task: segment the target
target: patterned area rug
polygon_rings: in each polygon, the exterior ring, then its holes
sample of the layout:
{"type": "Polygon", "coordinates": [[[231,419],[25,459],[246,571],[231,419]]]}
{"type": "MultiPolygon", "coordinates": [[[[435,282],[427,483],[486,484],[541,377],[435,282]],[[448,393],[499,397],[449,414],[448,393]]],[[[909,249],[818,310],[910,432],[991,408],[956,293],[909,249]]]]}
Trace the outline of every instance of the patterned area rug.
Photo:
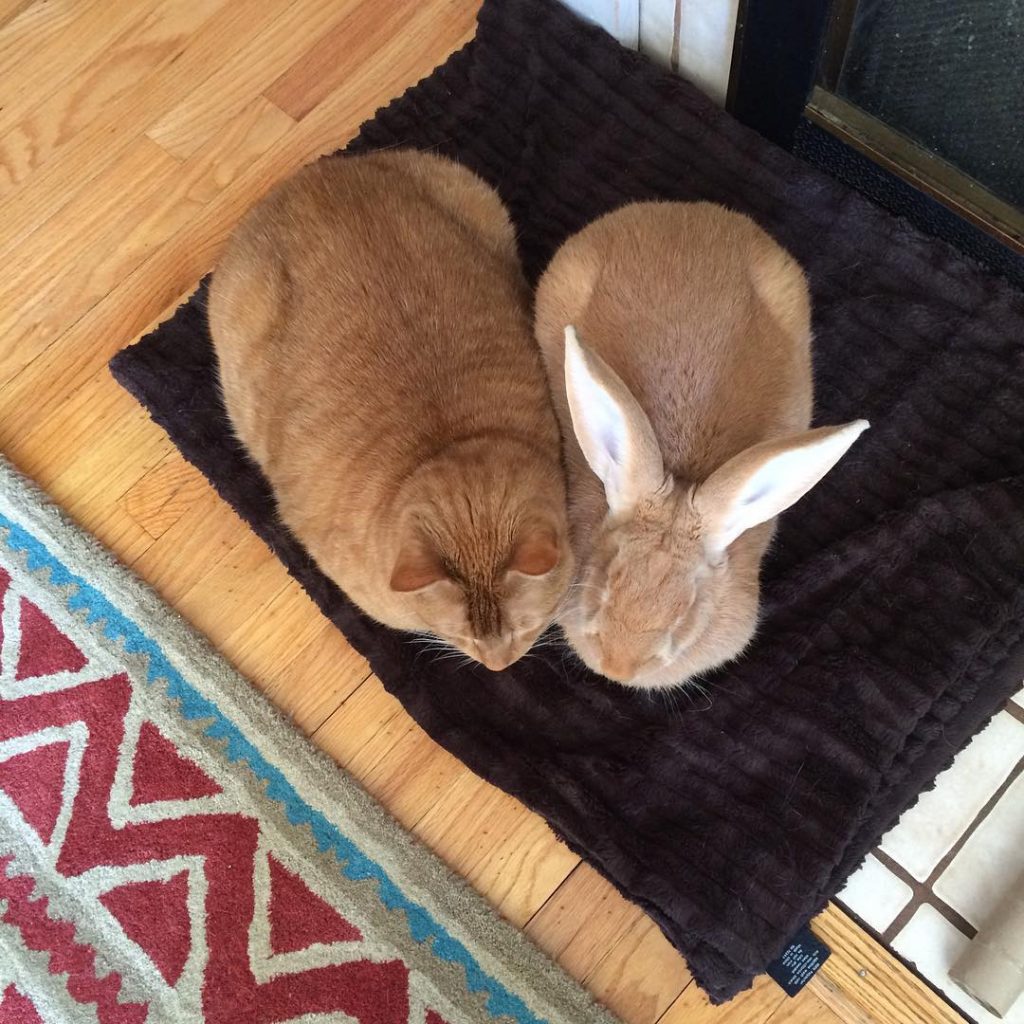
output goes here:
{"type": "Polygon", "coordinates": [[[144,1021],[222,1024],[398,1024],[612,1022],[585,993],[395,824],[362,790],[294,731],[184,623],[7,465],[0,462],[0,1020],[7,1024],[140,1024],[144,1021]]]}

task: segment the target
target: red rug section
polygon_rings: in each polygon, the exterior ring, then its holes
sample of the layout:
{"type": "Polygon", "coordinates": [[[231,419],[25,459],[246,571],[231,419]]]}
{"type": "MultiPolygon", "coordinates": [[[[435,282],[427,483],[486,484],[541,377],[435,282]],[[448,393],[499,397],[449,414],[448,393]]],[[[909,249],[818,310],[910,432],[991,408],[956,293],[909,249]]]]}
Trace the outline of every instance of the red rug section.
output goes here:
{"type": "Polygon", "coordinates": [[[31,1001],[11,984],[0,996],[0,1024],[45,1024],[31,1001]]]}
{"type": "MultiPolygon", "coordinates": [[[[54,863],[69,891],[75,891],[80,875],[100,866],[125,881],[92,898],[84,888],[78,895],[96,900],[95,919],[113,921],[124,932],[113,959],[134,948],[169,988],[192,983],[200,993],[203,1024],[269,1024],[304,1014],[342,1012],[363,1024],[406,1024],[409,1011],[409,970],[401,960],[353,956],[352,944],[365,940],[361,930],[272,854],[258,871],[261,833],[259,819],[205,799],[223,793],[222,787],[152,722],[143,722],[131,757],[130,788],[120,796],[121,804],[137,809],[165,803],[168,817],[111,823],[117,779],[133,685],[127,673],[92,673],[80,646],[27,598],[15,595],[18,583],[0,574],[0,600],[19,600],[20,641],[16,653],[8,637],[3,656],[17,657],[14,690],[0,691],[0,743],[17,738],[22,749],[0,761],[0,788],[16,807],[22,822],[44,844],[61,841],[54,863]],[[249,959],[250,926],[259,910],[269,917],[270,957],[288,953],[284,967],[258,982],[249,959]],[[157,865],[183,856],[200,865],[205,889],[200,922],[192,921],[191,867],[156,878],[132,878],[132,874],[160,873],[157,865]],[[53,738],[53,730],[83,727],[88,737],[76,778],[68,780],[71,740],[53,738]],[[197,927],[203,936],[205,963],[198,974],[192,945],[197,927]],[[65,834],[54,840],[64,804],[75,793],[65,834]],[[324,961],[324,948],[343,943],[349,952],[337,962],[324,961]],[[303,959],[319,949],[318,960],[303,959]]],[[[64,986],[75,1001],[92,1004],[102,1024],[138,1024],[149,1019],[149,1006],[120,1002],[121,979],[117,973],[96,976],[95,950],[78,938],[75,923],[50,917],[47,899],[37,897],[32,879],[15,874],[10,857],[0,859],[0,899],[6,923],[16,926],[27,949],[47,952],[53,985],[64,986]]],[[[2,993],[0,1024],[27,1024],[39,1019],[29,995],[12,987],[2,993]]],[[[428,1024],[445,1024],[432,1010],[428,1024]]],[[[225,766],[226,771],[246,771],[245,765],[225,766]]]]}
{"type": "Polygon", "coordinates": [[[77,1002],[94,1005],[101,1024],[142,1024],[148,1019],[148,1009],[145,1005],[119,1002],[121,979],[116,972],[97,978],[94,949],[75,940],[75,927],[70,923],[53,919],[47,912],[48,900],[34,897],[32,880],[23,876],[14,876],[10,871],[11,857],[0,857],[0,900],[8,904],[2,920],[18,929],[27,948],[48,955],[50,973],[58,977],[65,975],[67,992],[77,1002]]]}
{"type": "Polygon", "coordinates": [[[188,895],[188,873],[183,871],[168,880],[133,882],[108,891],[100,896],[100,900],[122,926],[129,938],[142,948],[158,968],[168,985],[174,986],[180,978],[191,947],[190,917],[187,905],[188,895]],[[159,928],[154,928],[154,922],[159,922],[159,928]]]}
{"type": "Polygon", "coordinates": [[[50,842],[61,810],[69,745],[68,741],[56,741],[16,755],[0,763],[0,788],[13,802],[44,843],[50,842]]]}
{"type": "Polygon", "coordinates": [[[173,744],[162,735],[153,723],[147,721],[142,724],[133,764],[133,783],[130,804],[134,806],[161,801],[194,799],[199,797],[216,795],[222,791],[220,786],[206,775],[197,765],[179,754],[173,744]]]}
{"type": "Polygon", "coordinates": [[[307,887],[301,878],[287,870],[272,855],[268,857],[270,879],[270,901],[269,906],[271,951],[275,954],[305,949],[316,943],[350,942],[363,939],[362,933],[307,887]]]}
{"type": "Polygon", "coordinates": [[[20,612],[21,642],[16,674],[18,680],[54,674],[61,671],[77,672],[85,666],[86,658],[72,640],[60,632],[36,606],[22,597],[20,612]]]}

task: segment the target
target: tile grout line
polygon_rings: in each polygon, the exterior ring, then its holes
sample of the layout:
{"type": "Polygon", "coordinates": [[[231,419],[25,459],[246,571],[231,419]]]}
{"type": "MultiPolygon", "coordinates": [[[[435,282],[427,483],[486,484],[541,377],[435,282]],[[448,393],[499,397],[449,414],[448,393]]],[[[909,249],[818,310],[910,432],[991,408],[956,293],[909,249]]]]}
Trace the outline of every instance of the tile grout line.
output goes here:
{"type": "Polygon", "coordinates": [[[880,850],[876,849],[873,854],[883,866],[911,889],[911,898],[889,925],[880,935],[881,942],[890,948],[894,940],[922,906],[927,905],[932,906],[958,930],[973,939],[976,930],[964,918],[935,895],[927,882],[919,882],[897,862],[880,850]]]}
{"type": "Polygon", "coordinates": [[[1009,789],[1024,773],[1024,756],[1011,769],[1004,780],[947,852],[938,862],[924,881],[919,881],[889,855],[879,848],[872,851],[878,860],[912,890],[912,898],[885,930],[881,934],[882,941],[889,946],[921,905],[928,903],[971,940],[978,930],[934,892],[934,885],[1009,789]]]}

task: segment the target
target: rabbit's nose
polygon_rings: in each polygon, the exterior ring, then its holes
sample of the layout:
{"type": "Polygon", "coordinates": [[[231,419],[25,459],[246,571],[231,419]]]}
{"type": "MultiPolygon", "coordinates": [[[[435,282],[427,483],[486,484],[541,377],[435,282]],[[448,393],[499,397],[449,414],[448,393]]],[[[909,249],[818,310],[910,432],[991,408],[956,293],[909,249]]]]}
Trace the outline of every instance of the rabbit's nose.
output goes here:
{"type": "Polygon", "coordinates": [[[600,661],[602,674],[611,679],[618,681],[628,681],[635,677],[638,673],[641,663],[638,659],[618,653],[611,654],[603,652],[600,661]]]}
{"type": "Polygon", "coordinates": [[[599,642],[599,672],[610,679],[626,683],[634,681],[645,671],[655,666],[656,658],[649,655],[647,651],[637,652],[613,648],[610,643],[599,642]]]}

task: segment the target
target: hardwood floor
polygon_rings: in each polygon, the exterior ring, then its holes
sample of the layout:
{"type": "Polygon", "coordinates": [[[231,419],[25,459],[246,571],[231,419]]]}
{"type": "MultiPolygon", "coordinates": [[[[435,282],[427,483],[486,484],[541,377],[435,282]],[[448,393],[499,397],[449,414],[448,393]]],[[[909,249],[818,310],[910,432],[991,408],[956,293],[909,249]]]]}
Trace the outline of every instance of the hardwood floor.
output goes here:
{"type": "Polygon", "coordinates": [[[296,167],[344,142],[383,103],[430,70],[474,33],[475,0],[0,0],[0,432],[0,449],[149,582],[308,734],[481,893],[631,1024],[806,1024],[957,1021],[958,1017],[839,912],[831,908],[815,925],[836,950],[820,976],[793,1001],[765,979],[725,1008],[711,1009],[656,926],[554,839],[542,821],[513,799],[481,781],[426,737],[285,572],[107,373],[108,357],[169,314],[214,262],[229,230],[257,196],[296,167]]]}

